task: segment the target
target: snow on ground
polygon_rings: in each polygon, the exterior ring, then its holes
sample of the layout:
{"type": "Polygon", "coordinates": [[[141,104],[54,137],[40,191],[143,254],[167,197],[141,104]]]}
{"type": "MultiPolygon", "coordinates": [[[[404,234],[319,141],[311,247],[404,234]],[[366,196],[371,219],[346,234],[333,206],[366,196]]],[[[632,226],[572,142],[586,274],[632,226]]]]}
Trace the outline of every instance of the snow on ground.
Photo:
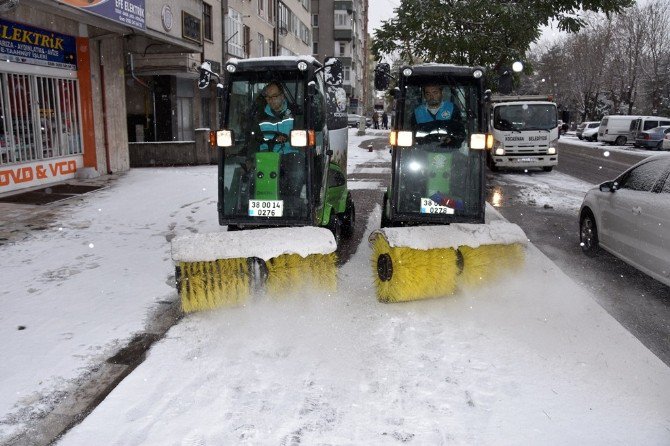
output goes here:
{"type": "MultiPolygon", "coordinates": [[[[243,307],[190,315],[181,320],[149,353],[147,360],[120,384],[91,415],[62,439],[59,444],[154,445],[289,444],[391,444],[405,441],[420,444],[670,444],[670,370],[530,244],[525,269],[475,290],[463,290],[451,297],[403,304],[379,304],[374,297],[369,247],[365,242],[340,272],[340,288],[333,296],[317,292],[276,301],[260,297],[243,307]]],[[[176,299],[169,239],[178,234],[221,231],[216,220],[215,166],[134,170],[120,176],[113,187],[85,196],[56,217],[53,226],[29,239],[1,247],[6,272],[11,278],[0,293],[2,301],[0,383],[0,441],[60,398],[59,390],[83,377],[84,373],[141,330],[160,301],[176,299]]],[[[350,130],[349,171],[363,163],[389,161],[388,150],[368,151],[357,146],[382,130],[360,137],[350,130]]],[[[379,208],[366,228],[371,232],[379,220],[379,208]]]]}
{"type": "MultiPolygon", "coordinates": [[[[670,370],[593,301],[591,296],[572,282],[532,245],[524,269],[497,282],[441,299],[398,304],[378,304],[371,286],[370,249],[365,242],[340,274],[340,290],[332,296],[318,293],[275,301],[261,298],[244,307],[191,315],[170,330],[136,371],[122,382],[92,414],[58,443],[62,446],[87,445],[99,438],[109,445],[330,444],[596,444],[667,444],[670,440],[670,370]]],[[[367,233],[376,228],[379,207],[368,223],[367,233]]]]}

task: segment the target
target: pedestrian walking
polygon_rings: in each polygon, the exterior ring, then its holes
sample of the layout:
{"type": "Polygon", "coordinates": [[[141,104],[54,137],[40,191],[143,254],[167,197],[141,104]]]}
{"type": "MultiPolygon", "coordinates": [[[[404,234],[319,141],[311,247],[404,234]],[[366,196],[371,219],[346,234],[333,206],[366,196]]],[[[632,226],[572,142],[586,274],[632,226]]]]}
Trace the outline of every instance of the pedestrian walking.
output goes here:
{"type": "Polygon", "coordinates": [[[384,129],[388,129],[388,116],[386,112],[384,111],[382,115],[382,128],[384,129]]]}

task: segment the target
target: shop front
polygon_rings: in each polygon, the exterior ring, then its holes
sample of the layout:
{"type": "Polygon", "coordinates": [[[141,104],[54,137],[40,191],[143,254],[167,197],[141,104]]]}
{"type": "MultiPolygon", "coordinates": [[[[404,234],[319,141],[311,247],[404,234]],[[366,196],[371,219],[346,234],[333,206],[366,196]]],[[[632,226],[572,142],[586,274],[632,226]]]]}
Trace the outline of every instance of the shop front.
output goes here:
{"type": "Polygon", "coordinates": [[[0,19],[0,54],[5,61],[0,66],[0,193],[47,184],[72,178],[78,169],[85,165],[84,127],[90,124],[82,116],[82,106],[90,106],[90,88],[84,91],[80,78],[84,73],[89,77],[88,63],[78,53],[88,40],[25,24],[0,19]]]}

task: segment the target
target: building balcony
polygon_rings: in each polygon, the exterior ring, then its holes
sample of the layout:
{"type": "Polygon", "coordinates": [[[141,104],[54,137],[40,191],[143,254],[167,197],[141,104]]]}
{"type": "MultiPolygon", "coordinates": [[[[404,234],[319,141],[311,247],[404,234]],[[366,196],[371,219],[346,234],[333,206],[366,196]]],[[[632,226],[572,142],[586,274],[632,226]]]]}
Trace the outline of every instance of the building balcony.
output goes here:
{"type": "Polygon", "coordinates": [[[350,29],[334,29],[333,32],[333,39],[336,41],[351,41],[353,38],[353,31],[350,29]]]}
{"type": "Polygon", "coordinates": [[[337,0],[333,2],[334,4],[334,10],[345,10],[350,13],[353,12],[353,1],[351,0],[337,0]]]}
{"type": "Polygon", "coordinates": [[[349,68],[352,64],[352,58],[347,56],[336,56],[338,60],[339,59],[342,62],[343,66],[348,66],[349,68]]]}

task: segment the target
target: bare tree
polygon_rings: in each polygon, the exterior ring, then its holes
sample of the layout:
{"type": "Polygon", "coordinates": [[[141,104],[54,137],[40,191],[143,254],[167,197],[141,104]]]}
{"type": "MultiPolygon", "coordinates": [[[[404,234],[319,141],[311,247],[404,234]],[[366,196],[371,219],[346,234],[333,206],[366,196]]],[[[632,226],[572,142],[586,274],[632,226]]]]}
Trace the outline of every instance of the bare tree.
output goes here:
{"type": "Polygon", "coordinates": [[[668,113],[668,99],[670,76],[670,3],[666,0],[656,0],[643,8],[648,34],[644,51],[644,58],[641,68],[643,79],[642,83],[645,88],[645,96],[648,112],[654,114],[668,113]]]}

